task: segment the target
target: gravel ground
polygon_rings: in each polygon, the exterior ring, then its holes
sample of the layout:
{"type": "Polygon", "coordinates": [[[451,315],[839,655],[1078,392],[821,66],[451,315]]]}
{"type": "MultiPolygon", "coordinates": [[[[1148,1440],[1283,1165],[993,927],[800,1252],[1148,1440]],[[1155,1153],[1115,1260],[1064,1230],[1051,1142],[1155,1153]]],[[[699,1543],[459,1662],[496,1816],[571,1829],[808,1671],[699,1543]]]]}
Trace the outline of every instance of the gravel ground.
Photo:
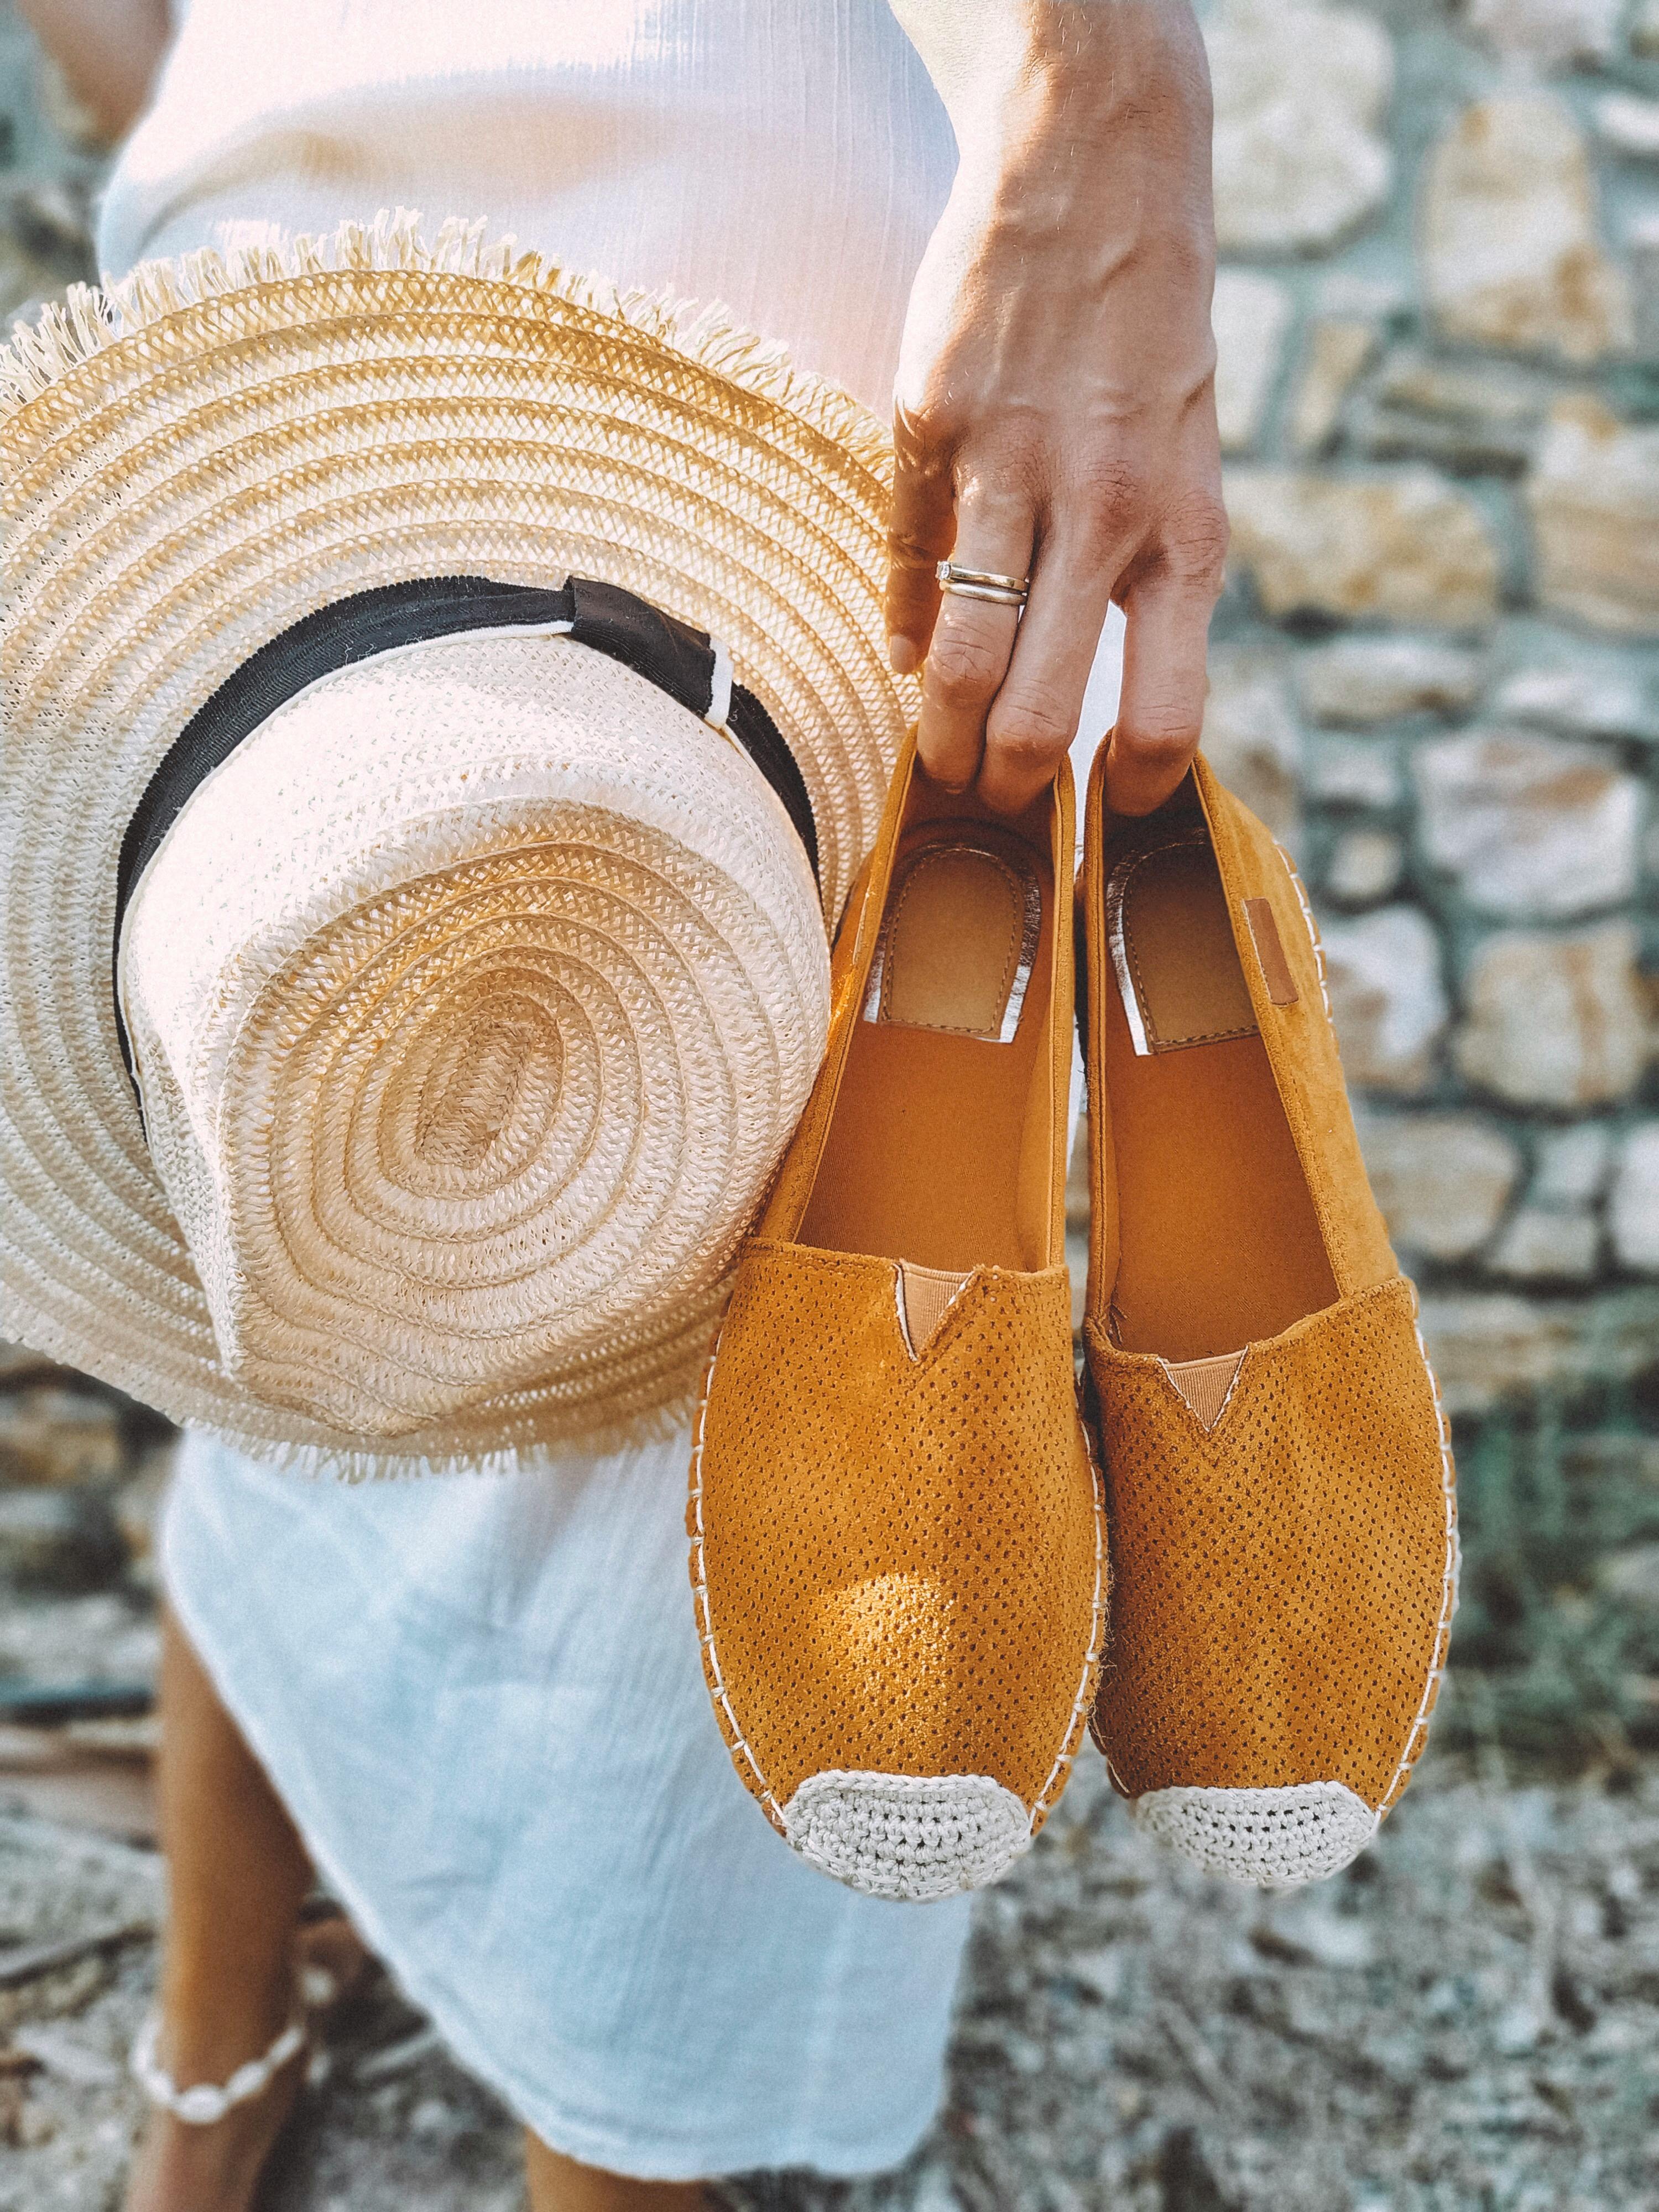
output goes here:
{"type": "MultiPolygon", "coordinates": [[[[1186,1871],[1139,1837],[1091,1758],[1029,1860],[981,1905],[941,2124],[904,2173],[848,2187],[795,2177],[747,2177],[728,2185],[743,2212],[1601,2212],[1659,2203],[1659,1766],[1629,1765],[1571,1784],[1517,1786],[1502,1772],[1431,1755],[1374,1850],[1346,1875],[1311,1891],[1264,1898],[1186,1871]]],[[[0,1819],[0,2212],[112,2212],[137,2105],[121,2066],[153,1977],[161,1885],[153,1854],[27,1820],[0,1819]],[[19,1949],[73,1936],[104,1944],[18,1984],[19,1949]]],[[[382,1979],[338,2025],[331,2076],[308,2100],[267,2197],[270,2212],[511,2212],[520,2203],[514,2127],[382,1979]]]]}

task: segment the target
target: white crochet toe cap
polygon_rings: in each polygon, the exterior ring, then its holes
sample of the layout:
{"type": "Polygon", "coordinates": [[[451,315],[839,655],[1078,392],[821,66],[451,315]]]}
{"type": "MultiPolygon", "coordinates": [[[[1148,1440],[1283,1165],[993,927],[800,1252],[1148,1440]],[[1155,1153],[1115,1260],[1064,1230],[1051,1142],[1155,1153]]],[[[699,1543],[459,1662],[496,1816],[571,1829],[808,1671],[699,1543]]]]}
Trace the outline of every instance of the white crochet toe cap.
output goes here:
{"type": "Polygon", "coordinates": [[[1147,1793],[1134,1802],[1132,1811],[1141,1826],[1160,1841],[1212,1874],[1262,1887],[1287,1887],[1329,1876],[1351,1862],[1376,1833],[1380,1816],[1344,1784],[1328,1781],[1267,1789],[1174,1787],[1147,1793]]]}
{"type": "Polygon", "coordinates": [[[869,1895],[915,1901],[932,1900],[980,1887],[999,1876],[1030,1844],[1031,1816],[1018,1797],[1000,1783],[985,1776],[909,1777],[872,1772],[828,1771],[807,1778],[782,1810],[788,1840],[804,1858],[821,1870],[869,1895]]]}

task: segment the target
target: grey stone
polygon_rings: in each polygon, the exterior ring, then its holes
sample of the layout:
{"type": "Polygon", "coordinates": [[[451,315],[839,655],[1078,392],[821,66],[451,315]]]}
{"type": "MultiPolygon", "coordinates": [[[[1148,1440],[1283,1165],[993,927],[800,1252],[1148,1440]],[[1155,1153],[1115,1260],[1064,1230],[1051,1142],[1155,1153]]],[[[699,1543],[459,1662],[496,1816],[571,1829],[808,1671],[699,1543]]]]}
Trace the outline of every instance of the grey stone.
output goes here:
{"type": "Polygon", "coordinates": [[[1377,348],[1377,332],[1372,322],[1321,315],[1310,328],[1290,419],[1290,443],[1297,453],[1312,457],[1323,450],[1335,431],[1344,400],[1377,348]]]}
{"type": "Polygon", "coordinates": [[[1455,471],[1518,474],[1528,461],[1552,395],[1525,372],[1500,364],[1472,365],[1442,362],[1413,349],[1402,349],[1386,361],[1370,392],[1358,429],[1359,442],[1375,459],[1425,459],[1455,471]]]}
{"type": "Polygon", "coordinates": [[[1212,319],[1217,344],[1216,404],[1222,451],[1231,453],[1249,450],[1257,439],[1277,374],[1285,334],[1294,309],[1288,287],[1271,277],[1249,270],[1224,268],[1217,274],[1212,319]]]}
{"type": "Polygon", "coordinates": [[[123,1449],[118,1413],[109,1401],[69,1388],[42,1386],[0,1395],[0,1480],[56,1485],[110,1481],[121,1471],[123,1449]]]}
{"type": "Polygon", "coordinates": [[[1529,1202],[1541,1206],[1564,1209],[1589,1208],[1600,1200],[1614,1156],[1612,1128],[1603,1121],[1585,1121],[1566,1129],[1551,1131],[1540,1139],[1528,1195],[1529,1202]]]}
{"type": "Polygon", "coordinates": [[[125,1552],[103,1501],[83,1489],[32,1486],[0,1492],[0,1574],[16,1586],[71,1592],[97,1589],[118,1577],[125,1562],[125,1552]]]}
{"type": "Polygon", "coordinates": [[[1538,595],[1544,605],[1600,629],[1632,636],[1659,637],[1659,428],[1626,426],[1594,398],[1578,398],[1560,401],[1553,410],[1526,490],[1537,552],[1538,595]]]}
{"type": "Polygon", "coordinates": [[[1407,1096],[1419,1094],[1432,1080],[1438,1045],[1448,1024],[1449,1011],[1440,972],[1438,941],[1428,920],[1413,906],[1388,906],[1352,920],[1327,921],[1322,931],[1329,992],[1346,1072],[1351,1083],[1381,1091],[1407,1096]]]}
{"type": "Polygon", "coordinates": [[[1470,0],[1467,20],[1499,54],[1549,66],[1607,58],[1615,45],[1624,0],[1470,0]]]}
{"type": "Polygon", "coordinates": [[[1425,162],[1419,183],[1419,244],[1424,295],[1443,333],[1455,341],[1553,356],[1579,365],[1595,362],[1630,340],[1630,306],[1623,274],[1601,246],[1594,174],[1585,141],[1567,105],[1543,91],[1518,90],[1476,101],[1455,118],[1425,162]]]}
{"type": "Polygon", "coordinates": [[[1449,628],[1483,625],[1496,611],[1500,564],[1498,549],[1480,507],[1427,468],[1408,468],[1359,477],[1328,477],[1309,472],[1242,466],[1229,472],[1225,487],[1237,565],[1251,575],[1267,612],[1276,618],[1306,614],[1449,628]]]}
{"type": "Polygon", "coordinates": [[[1565,918],[1623,903],[1635,894],[1644,789],[1601,749],[1585,743],[1493,727],[1419,745],[1413,761],[1424,848],[1433,865],[1455,878],[1464,897],[1480,912],[1516,920],[1565,918]]]}
{"type": "Polygon", "coordinates": [[[1557,1382],[1570,1364],[1573,1340],[1571,1328],[1545,1308],[1509,1292],[1424,1294],[1419,1317],[1425,1340],[1448,1413],[1484,1413],[1512,1392],[1530,1392],[1557,1382]]]}
{"type": "Polygon", "coordinates": [[[1659,1544],[1650,1543],[1626,1547],[1606,1557],[1597,1564],[1597,1582],[1604,1592],[1613,1599],[1637,1610],[1659,1613],[1659,1544]]]}
{"type": "Polygon", "coordinates": [[[1468,1015],[1455,1040],[1455,1057],[1466,1079],[1517,1104],[1571,1109],[1616,1102],[1628,1096],[1639,1079],[1649,1049],[1633,929],[1627,922],[1615,921],[1561,935],[1516,930],[1495,933],[1477,947],[1464,981],[1468,1015]]]}
{"type": "Polygon", "coordinates": [[[1492,1273],[1518,1281],[1589,1281],[1596,1273],[1601,1231],[1595,1216],[1587,1210],[1524,1206],[1509,1220],[1487,1261],[1492,1273]]]}
{"type": "Polygon", "coordinates": [[[1646,365],[1659,364],[1659,217],[1650,216],[1633,222],[1626,234],[1626,244],[1632,291],[1633,342],[1638,358],[1646,365]]]}
{"type": "Polygon", "coordinates": [[[1304,754],[1304,781],[1307,793],[1328,805],[1387,810],[1395,807],[1402,797],[1402,779],[1395,745],[1387,738],[1322,735],[1309,743],[1304,754]]]}
{"type": "Polygon", "coordinates": [[[1633,739],[1650,744],[1659,742],[1659,707],[1648,684],[1621,653],[1607,647],[1580,646],[1576,642],[1554,647],[1547,659],[1525,661],[1504,679],[1494,695],[1492,709],[1496,719],[1589,738],[1633,739]]]}
{"type": "Polygon", "coordinates": [[[1357,829],[1343,833],[1334,847],[1326,866],[1324,885],[1328,896],[1346,908],[1374,905],[1390,896],[1397,890],[1404,869],[1403,841],[1395,832],[1374,829],[1357,829]]]}
{"type": "Polygon", "coordinates": [[[1472,1114],[1425,1114],[1407,1116],[1367,1115],[1360,1118],[1359,1133],[1370,1183],[1396,1248],[1411,1255],[1443,1262],[1460,1261],[1479,1249],[1491,1237],[1520,1178],[1522,1164],[1519,1150],[1503,1133],[1472,1114]]]}
{"type": "Polygon", "coordinates": [[[1328,724],[1365,726],[1423,711],[1449,714],[1469,707],[1479,695],[1485,665],[1481,655],[1434,638],[1387,635],[1344,637],[1303,655],[1297,665],[1298,691],[1304,709],[1313,720],[1328,724]]]}
{"type": "Polygon", "coordinates": [[[1593,114],[1597,135],[1613,151],[1639,159],[1659,159],[1659,102],[1622,92],[1605,94],[1597,102],[1593,114]]]}
{"type": "Polygon", "coordinates": [[[1302,739],[1280,657],[1259,647],[1222,645],[1212,652],[1202,736],[1204,753],[1223,781],[1261,817],[1281,842],[1293,842],[1299,825],[1298,778],[1302,739]]]}
{"type": "Polygon", "coordinates": [[[1645,1273],[1659,1273],[1659,1119],[1639,1123],[1624,1140],[1609,1194],[1608,1220],[1613,1249],[1622,1267],[1645,1273]]]}
{"type": "Polygon", "coordinates": [[[55,272],[59,279],[92,280],[96,275],[89,207],[85,197],[60,178],[29,182],[13,190],[7,204],[8,228],[22,251],[55,272]]]}
{"type": "Polygon", "coordinates": [[[1393,177],[1390,149],[1378,128],[1393,85],[1393,56],[1389,37],[1372,19],[1353,9],[1324,6],[1310,0],[1221,0],[1204,23],[1214,97],[1213,165],[1217,234],[1221,251],[1285,252],[1328,248],[1381,207],[1393,177]]]}

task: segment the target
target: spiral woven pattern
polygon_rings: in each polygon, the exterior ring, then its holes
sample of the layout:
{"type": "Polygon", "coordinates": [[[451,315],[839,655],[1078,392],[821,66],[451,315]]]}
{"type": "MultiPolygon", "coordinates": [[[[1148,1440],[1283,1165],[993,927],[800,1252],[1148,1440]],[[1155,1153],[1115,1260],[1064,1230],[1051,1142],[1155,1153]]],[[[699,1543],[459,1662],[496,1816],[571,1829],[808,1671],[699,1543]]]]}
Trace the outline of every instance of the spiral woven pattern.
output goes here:
{"type": "MultiPolygon", "coordinates": [[[[405,217],[287,249],[138,270],[112,296],[82,293],[0,356],[0,1328],[242,1444],[354,1469],[476,1462],[566,1437],[623,1437],[679,1410],[714,1301],[690,1277],[625,1348],[606,1332],[645,1286],[623,1269],[578,1290],[585,1208],[606,1190],[652,1248],[714,1255],[751,1202],[737,1061],[705,1095],[703,1073],[738,1037],[737,1000],[773,956],[703,967],[725,867],[663,819],[651,852],[628,848],[630,803],[614,793],[584,848],[574,813],[478,853],[457,848],[395,890],[413,955],[423,910],[471,898],[483,951],[476,972],[396,987],[376,885],[337,906],[310,966],[268,964],[276,940],[254,930],[258,1038],[293,1034],[294,1071],[252,1042],[209,1069],[152,1028],[144,1073],[156,1153],[147,1145],[117,1041],[109,986],[116,854],[138,794],[189,715],[259,646],[319,605],[377,584],[458,572],[555,586],[571,571],[617,582],[720,637],[800,763],[817,823],[823,918],[836,917],[871,840],[916,687],[887,671],[881,607],[890,453],[872,417],[716,317],[612,294],[447,224],[428,247],[405,217]],[[347,1374],[367,1332],[381,1239],[416,1189],[453,1212],[479,1204],[473,1298],[433,1260],[428,1299],[447,1349],[426,1382],[397,1382],[375,1413],[347,1374]],[[702,1144],[729,1188],[725,1227],[655,1213],[663,1160],[702,1144]],[[509,1253],[555,1236],[556,1160],[569,1167],[574,1243],[544,1286],[508,1293],[509,1253]],[[594,1326],[566,1374],[534,1380],[531,1345],[553,1301],[581,1298],[594,1326]],[[617,965],[577,944],[578,848],[606,856],[617,965]],[[215,1152],[228,1115],[201,1119],[216,1085],[264,1112],[288,1152],[215,1152]],[[480,1346],[506,1300],[526,1358],[518,1382],[477,1395],[480,1346]],[[258,1194],[275,1161],[304,1156],[321,1177],[299,1224],[258,1194]],[[588,1080],[648,1102],[589,1145],[573,1117],[588,1080]],[[291,1359],[309,1331],[338,1359],[339,1400],[295,1387],[291,1359]],[[302,1143],[291,1134],[302,1081],[326,1108],[302,1143]],[[337,1282],[304,1255],[344,1224],[337,1282]],[[400,1069],[368,1040],[383,1019],[402,1024],[400,1069]],[[722,1099],[723,1132],[703,1128],[692,1095],[722,1099]],[[671,1037],[680,1089],[659,1076],[658,1040],[671,1037]],[[649,958],[628,932],[654,927],[649,958]],[[264,1255],[242,1285],[238,1256],[264,1255]]],[[[376,1355],[398,1366],[391,1324],[376,1355]]]]}

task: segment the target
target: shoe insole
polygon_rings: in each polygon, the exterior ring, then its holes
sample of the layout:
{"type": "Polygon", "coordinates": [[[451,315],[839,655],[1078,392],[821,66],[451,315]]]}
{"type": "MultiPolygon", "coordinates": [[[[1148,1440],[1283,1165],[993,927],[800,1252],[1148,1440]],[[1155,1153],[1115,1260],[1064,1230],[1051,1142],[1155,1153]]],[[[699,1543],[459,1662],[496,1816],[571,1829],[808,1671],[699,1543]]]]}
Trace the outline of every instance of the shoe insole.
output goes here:
{"type": "MultiPolygon", "coordinates": [[[[1121,1255],[1111,1299],[1115,1340],[1127,1350],[1158,1353],[1171,1363],[1218,1361],[1332,1304],[1338,1296],[1310,1195],[1257,1026],[1208,836],[1200,826],[1128,853],[1110,869],[1104,921],[1117,988],[1106,990],[1102,1045],[1115,1164],[1121,1255]]],[[[1273,994],[1293,988],[1275,939],[1261,945],[1273,994]]],[[[1219,1364],[1191,1381],[1206,1402],[1232,1379],[1219,1364]]],[[[1271,912],[1249,919],[1265,933],[1272,930],[1271,912]]]]}
{"type": "Polygon", "coordinates": [[[1048,1179],[1054,1105],[1043,1049],[1050,1038],[1053,895],[1046,802],[1015,827],[957,815],[914,823],[902,834],[861,1018],[855,1027],[831,1126],[799,1235],[809,1245],[893,1258],[940,1280],[905,1280],[915,1336],[929,1334],[916,1311],[949,1296],[966,1273],[981,1262],[1027,1270],[1049,1265],[1048,1179]]]}

